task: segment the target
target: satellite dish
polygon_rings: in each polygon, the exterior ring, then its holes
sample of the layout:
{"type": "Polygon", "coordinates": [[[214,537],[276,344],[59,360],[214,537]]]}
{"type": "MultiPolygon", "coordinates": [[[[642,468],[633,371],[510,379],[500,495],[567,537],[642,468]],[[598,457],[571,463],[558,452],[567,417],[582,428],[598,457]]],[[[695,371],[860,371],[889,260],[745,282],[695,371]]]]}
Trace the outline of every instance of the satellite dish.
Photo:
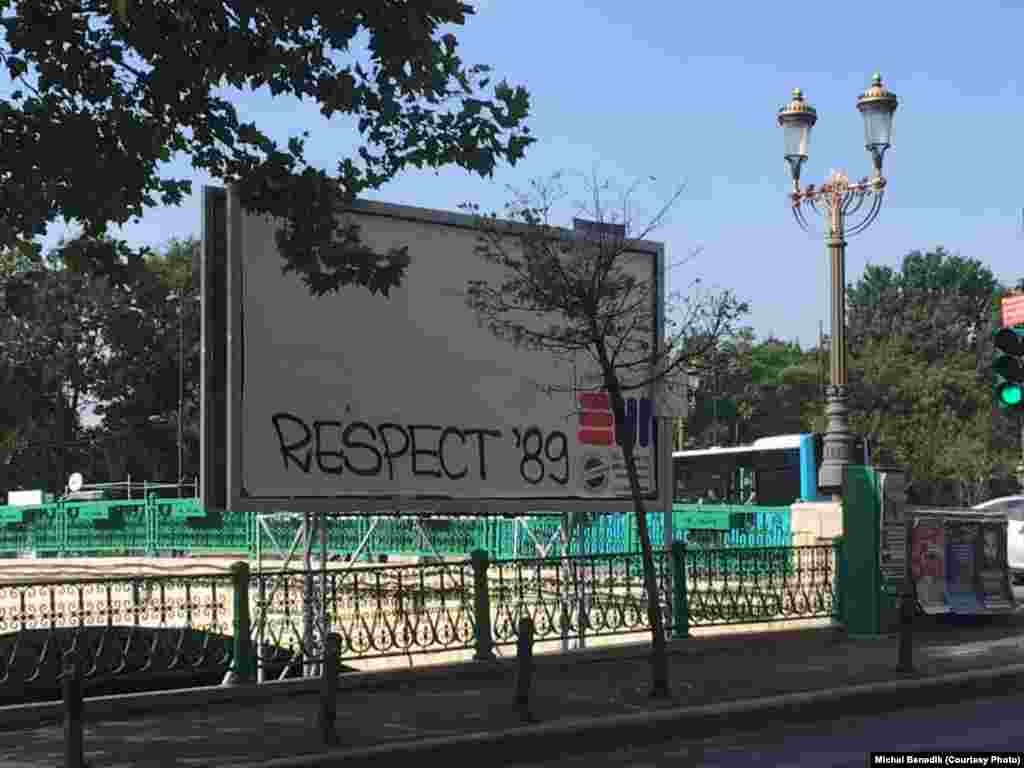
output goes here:
{"type": "Polygon", "coordinates": [[[83,474],[76,472],[70,475],[68,482],[68,487],[71,492],[76,492],[80,490],[84,482],[83,474]]]}

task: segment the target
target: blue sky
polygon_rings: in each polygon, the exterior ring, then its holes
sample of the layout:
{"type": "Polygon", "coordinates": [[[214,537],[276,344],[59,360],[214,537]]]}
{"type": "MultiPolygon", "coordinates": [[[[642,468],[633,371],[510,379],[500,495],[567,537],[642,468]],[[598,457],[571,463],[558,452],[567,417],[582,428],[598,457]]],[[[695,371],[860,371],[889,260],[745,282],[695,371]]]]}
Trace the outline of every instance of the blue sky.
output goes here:
{"type": "MultiPolygon", "coordinates": [[[[501,167],[489,181],[458,170],[406,173],[370,197],[396,203],[451,210],[470,200],[488,209],[500,208],[508,198],[507,186],[525,187],[530,180],[560,170],[594,172],[623,184],[655,175],[638,200],[650,214],[681,183],[686,191],[653,239],[665,242],[671,260],[680,260],[696,247],[701,254],[673,272],[671,287],[684,288],[697,276],[706,285],[732,289],[752,306],[748,321],[758,333],[814,344],[820,319],[828,323],[828,269],[823,242],[798,229],[787,208],[788,179],[776,113],[797,85],[819,112],[803,181],[820,183],[831,168],[841,168],[858,178],[871,170],[855,101],[877,70],[901,100],[885,171],[890,184],[880,217],[868,231],[849,241],[847,278],[854,281],[867,263],[897,265],[908,250],[939,246],[985,262],[1005,283],[1024,277],[1024,237],[1021,227],[1024,128],[1022,54],[1024,3],[979,0],[969,3],[903,2],[874,7],[748,2],[685,3],[608,0],[483,0],[464,28],[456,29],[465,61],[493,65],[496,76],[527,87],[532,99],[531,131],[539,140],[515,168],[501,167]]],[[[259,93],[233,95],[241,120],[254,120],[278,141],[309,129],[308,159],[331,170],[357,135],[344,117],[325,121],[313,105],[259,93]]],[[[171,238],[199,234],[199,193],[210,179],[192,172],[185,162],[173,162],[168,170],[193,177],[195,194],[180,208],[153,209],[118,233],[134,245],[159,245],[171,238]]],[[[45,241],[50,245],[69,230],[53,226],[45,241]]]]}

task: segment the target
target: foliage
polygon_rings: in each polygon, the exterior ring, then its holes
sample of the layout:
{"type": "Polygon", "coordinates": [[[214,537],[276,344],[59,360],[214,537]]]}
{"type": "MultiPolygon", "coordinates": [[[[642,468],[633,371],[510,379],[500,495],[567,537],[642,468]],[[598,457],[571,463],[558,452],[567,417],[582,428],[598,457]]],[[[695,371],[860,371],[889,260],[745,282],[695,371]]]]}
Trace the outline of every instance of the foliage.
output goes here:
{"type": "Polygon", "coordinates": [[[119,293],[116,308],[107,316],[104,334],[108,346],[107,367],[96,383],[97,413],[102,416],[108,463],[116,476],[134,475],[167,480],[177,477],[176,456],[179,388],[182,384],[182,426],[186,457],[182,470],[186,478],[198,473],[199,378],[199,338],[200,320],[197,279],[193,267],[199,244],[195,239],[171,240],[162,254],[147,253],[132,285],[119,293]]]}
{"type": "MultiPolygon", "coordinates": [[[[1008,491],[1007,479],[1019,458],[1019,431],[1003,412],[994,406],[991,388],[992,334],[999,326],[998,303],[1006,291],[982,262],[937,249],[907,254],[899,269],[869,265],[860,279],[848,288],[848,360],[851,389],[851,428],[855,434],[868,436],[876,464],[905,466],[910,474],[915,502],[973,505],[1001,489],[1008,491]]],[[[690,447],[751,441],[761,436],[824,430],[822,387],[826,380],[825,349],[802,350],[795,344],[770,338],[758,342],[748,327],[725,339],[698,361],[699,390],[686,426],[690,447]],[[719,401],[717,426],[711,402],[719,401]]]]}
{"type": "MultiPolygon", "coordinates": [[[[632,497],[642,552],[648,616],[652,630],[652,695],[669,695],[664,629],[655,578],[653,558],[624,396],[628,391],[647,388],[686,368],[715,348],[722,336],[730,333],[734,322],[747,308],[730,293],[697,292],[674,298],[674,312],[662,317],[656,283],[640,274],[633,265],[636,240],[643,240],[660,223],[680,194],[676,193],[645,228],[636,233],[629,215],[632,187],[623,194],[620,210],[609,210],[603,201],[610,184],[593,182],[589,188],[592,203],[580,210],[592,224],[573,235],[550,224],[555,205],[566,192],[557,173],[549,182],[534,182],[532,193],[516,195],[506,209],[507,218],[520,227],[509,227],[493,215],[479,218],[480,236],[477,252],[485,261],[503,267],[504,278],[496,282],[476,280],[467,283],[467,303],[496,337],[510,343],[574,361],[577,355],[589,357],[597,374],[573,384],[573,390],[602,389],[609,395],[632,497]],[[664,323],[665,346],[655,343],[660,324],[664,323]]],[[[547,388],[557,391],[565,386],[552,383],[547,388]]]]}
{"type": "Polygon", "coordinates": [[[401,251],[379,255],[361,243],[356,229],[336,233],[335,209],[366,191],[376,189],[406,168],[437,168],[451,164],[488,177],[500,161],[515,163],[533,140],[524,124],[530,107],[527,91],[501,81],[491,88],[488,66],[463,64],[454,34],[441,28],[463,25],[473,9],[457,0],[311,3],[152,1],[117,4],[99,0],[0,0],[0,58],[16,88],[0,105],[0,247],[42,235],[48,223],[59,218],[80,222],[91,239],[158,204],[179,204],[192,189],[188,180],[165,177],[160,167],[176,156],[187,156],[193,167],[227,183],[239,183],[245,209],[285,220],[276,237],[288,271],[297,272],[316,296],[354,284],[385,295],[401,280],[408,262],[401,251]],[[362,141],[339,158],[335,176],[306,163],[304,146],[308,133],[291,137],[283,148],[253,122],[244,122],[220,89],[226,86],[316,102],[325,118],[341,114],[355,124],[362,141]]]}
{"type": "MultiPolygon", "coordinates": [[[[178,373],[178,296],[185,296],[184,308],[195,292],[191,264],[197,240],[172,241],[164,254],[131,250],[121,241],[84,237],[62,243],[32,268],[0,276],[0,343],[3,353],[0,363],[0,447],[3,469],[0,485],[60,489],[72,467],[84,471],[90,482],[124,479],[128,476],[170,480],[176,476],[178,373]],[[82,418],[90,410],[103,421],[89,426],[82,418]]],[[[181,333],[186,343],[183,357],[186,384],[184,401],[185,473],[189,477],[197,470],[198,420],[198,308],[184,312],[181,333]]]]}
{"type": "MultiPolygon", "coordinates": [[[[38,262],[29,269],[20,269],[0,277],[0,383],[1,389],[0,428],[6,435],[5,473],[10,475],[18,449],[32,445],[52,445],[74,440],[79,426],[79,408],[90,393],[90,384],[102,365],[102,317],[111,295],[107,278],[54,270],[38,262]]],[[[17,477],[18,482],[55,484],[62,471],[63,455],[47,450],[36,454],[34,466],[17,477]]]]}
{"type": "Polygon", "coordinates": [[[852,426],[855,432],[867,434],[876,448],[876,461],[906,466],[911,475],[915,500],[921,503],[970,503],[987,494],[990,481],[1011,463],[1017,437],[1015,428],[993,404],[991,388],[992,333],[998,326],[996,309],[1004,288],[980,261],[950,254],[940,247],[926,253],[914,250],[905,257],[899,270],[868,265],[862,278],[848,290],[850,373],[852,388],[852,426]],[[953,480],[958,488],[952,499],[943,490],[944,481],[953,480]]]}
{"type": "Polygon", "coordinates": [[[694,409],[688,417],[687,430],[692,446],[720,445],[751,442],[759,437],[813,431],[821,402],[821,385],[817,350],[802,351],[796,342],[787,342],[771,337],[757,342],[753,328],[742,328],[699,360],[695,369],[699,379],[694,409]]]}

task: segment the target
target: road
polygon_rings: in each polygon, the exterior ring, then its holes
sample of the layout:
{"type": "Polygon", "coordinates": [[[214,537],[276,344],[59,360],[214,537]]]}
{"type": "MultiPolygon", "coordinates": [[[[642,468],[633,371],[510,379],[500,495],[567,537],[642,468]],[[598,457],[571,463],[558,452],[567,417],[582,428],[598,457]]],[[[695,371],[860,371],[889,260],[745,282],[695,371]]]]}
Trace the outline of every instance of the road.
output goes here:
{"type": "Polygon", "coordinates": [[[630,748],[603,755],[559,755],[544,763],[508,763],[506,768],[554,768],[558,766],[630,765],[634,768],[731,768],[747,766],[863,768],[868,762],[869,753],[877,751],[909,751],[930,752],[983,750],[1024,752],[1024,694],[966,701],[962,703],[901,710],[878,716],[850,717],[825,722],[772,726],[768,731],[725,735],[702,741],[675,740],[644,748],[630,748]]]}

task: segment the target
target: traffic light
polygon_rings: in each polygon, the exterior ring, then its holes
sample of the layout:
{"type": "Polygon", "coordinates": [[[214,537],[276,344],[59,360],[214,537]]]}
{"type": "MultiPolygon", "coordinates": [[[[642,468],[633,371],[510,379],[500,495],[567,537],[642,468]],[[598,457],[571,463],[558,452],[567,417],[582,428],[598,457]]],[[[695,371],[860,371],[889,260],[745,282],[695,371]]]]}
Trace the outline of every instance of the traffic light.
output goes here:
{"type": "Polygon", "coordinates": [[[1024,326],[1004,327],[994,335],[995,353],[992,367],[995,374],[995,394],[998,405],[1005,409],[1024,409],[1024,326]]]}

